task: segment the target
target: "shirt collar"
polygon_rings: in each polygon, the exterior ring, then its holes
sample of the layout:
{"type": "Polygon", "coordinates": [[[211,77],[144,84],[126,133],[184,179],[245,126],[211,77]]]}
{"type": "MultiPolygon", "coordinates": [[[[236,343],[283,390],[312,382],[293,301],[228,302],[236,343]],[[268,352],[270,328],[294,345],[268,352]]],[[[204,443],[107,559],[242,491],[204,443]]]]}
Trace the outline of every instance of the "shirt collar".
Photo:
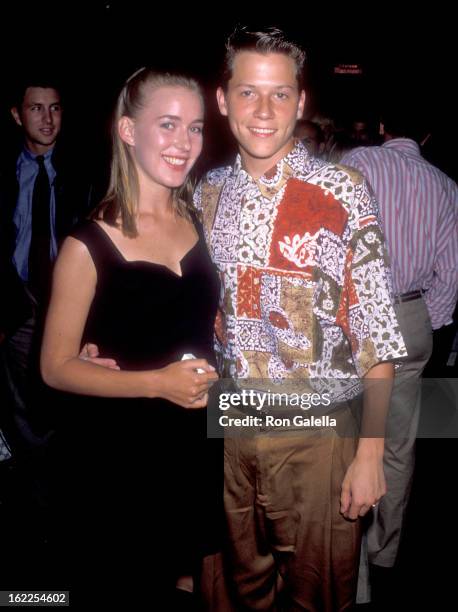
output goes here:
{"type": "Polygon", "coordinates": [[[394,149],[408,153],[415,154],[418,156],[421,156],[419,144],[413,140],[409,138],[394,138],[383,143],[382,147],[389,149],[394,149]]]}
{"type": "MultiPolygon", "coordinates": [[[[38,155],[33,153],[28,150],[26,146],[24,146],[22,150],[22,156],[24,160],[29,161],[35,161],[36,157],[38,157],[38,155]]],[[[53,152],[53,148],[52,148],[46,152],[43,156],[45,161],[46,162],[50,160],[53,152]]]]}
{"type": "Polygon", "coordinates": [[[240,153],[237,154],[233,167],[233,173],[235,177],[239,176],[255,182],[260,186],[264,186],[275,189],[275,185],[279,185],[283,184],[283,179],[287,178],[299,172],[303,173],[306,164],[308,164],[312,158],[305,146],[300,140],[295,140],[295,143],[291,151],[280,160],[271,168],[264,173],[261,177],[255,179],[244,170],[242,166],[242,161],[240,153]]]}

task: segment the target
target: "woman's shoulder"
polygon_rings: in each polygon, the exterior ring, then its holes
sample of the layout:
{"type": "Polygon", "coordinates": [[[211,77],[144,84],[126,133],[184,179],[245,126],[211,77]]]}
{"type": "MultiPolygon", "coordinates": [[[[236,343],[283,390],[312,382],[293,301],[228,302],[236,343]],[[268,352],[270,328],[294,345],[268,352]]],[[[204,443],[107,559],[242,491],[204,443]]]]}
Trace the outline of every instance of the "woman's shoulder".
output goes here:
{"type": "Polygon", "coordinates": [[[98,263],[107,262],[111,259],[112,251],[112,242],[103,226],[103,222],[93,219],[88,219],[77,224],[70,233],[69,237],[74,239],[84,244],[97,267],[98,263]]]}
{"type": "Polygon", "coordinates": [[[78,240],[85,243],[93,237],[98,231],[97,226],[97,222],[91,219],[86,219],[81,221],[74,226],[69,234],[69,236],[78,240]]]}

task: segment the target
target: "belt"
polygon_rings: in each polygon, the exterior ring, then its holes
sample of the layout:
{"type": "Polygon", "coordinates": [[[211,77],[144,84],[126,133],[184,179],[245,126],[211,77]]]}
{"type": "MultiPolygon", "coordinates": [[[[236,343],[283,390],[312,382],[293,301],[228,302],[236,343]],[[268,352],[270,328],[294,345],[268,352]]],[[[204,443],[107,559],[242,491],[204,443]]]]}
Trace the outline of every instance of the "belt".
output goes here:
{"type": "Polygon", "coordinates": [[[401,294],[395,296],[394,301],[395,304],[397,304],[414,300],[421,298],[423,296],[424,292],[423,290],[414,290],[416,291],[412,291],[401,294]]]}

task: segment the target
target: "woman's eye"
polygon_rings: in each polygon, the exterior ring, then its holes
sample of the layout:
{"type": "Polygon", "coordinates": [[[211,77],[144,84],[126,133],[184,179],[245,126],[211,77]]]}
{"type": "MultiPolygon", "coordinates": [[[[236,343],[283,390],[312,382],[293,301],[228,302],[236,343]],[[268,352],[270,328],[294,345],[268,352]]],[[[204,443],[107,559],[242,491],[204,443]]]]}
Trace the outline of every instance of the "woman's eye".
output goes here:
{"type": "Polygon", "coordinates": [[[165,122],[161,124],[161,127],[166,129],[170,130],[174,128],[174,124],[171,122],[165,122]]]}
{"type": "Polygon", "coordinates": [[[194,126],[190,128],[191,133],[200,134],[203,132],[203,127],[199,126],[194,126]]]}

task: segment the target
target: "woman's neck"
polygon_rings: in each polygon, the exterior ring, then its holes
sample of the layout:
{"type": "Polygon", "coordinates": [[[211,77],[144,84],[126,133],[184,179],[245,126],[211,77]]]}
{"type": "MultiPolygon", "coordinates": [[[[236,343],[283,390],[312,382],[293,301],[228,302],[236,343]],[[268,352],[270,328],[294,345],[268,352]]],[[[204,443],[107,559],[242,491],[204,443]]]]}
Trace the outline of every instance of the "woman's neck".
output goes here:
{"type": "Polygon", "coordinates": [[[171,189],[165,188],[160,189],[140,190],[138,210],[138,216],[150,216],[159,219],[168,218],[174,214],[173,199],[173,194],[171,189]]]}

